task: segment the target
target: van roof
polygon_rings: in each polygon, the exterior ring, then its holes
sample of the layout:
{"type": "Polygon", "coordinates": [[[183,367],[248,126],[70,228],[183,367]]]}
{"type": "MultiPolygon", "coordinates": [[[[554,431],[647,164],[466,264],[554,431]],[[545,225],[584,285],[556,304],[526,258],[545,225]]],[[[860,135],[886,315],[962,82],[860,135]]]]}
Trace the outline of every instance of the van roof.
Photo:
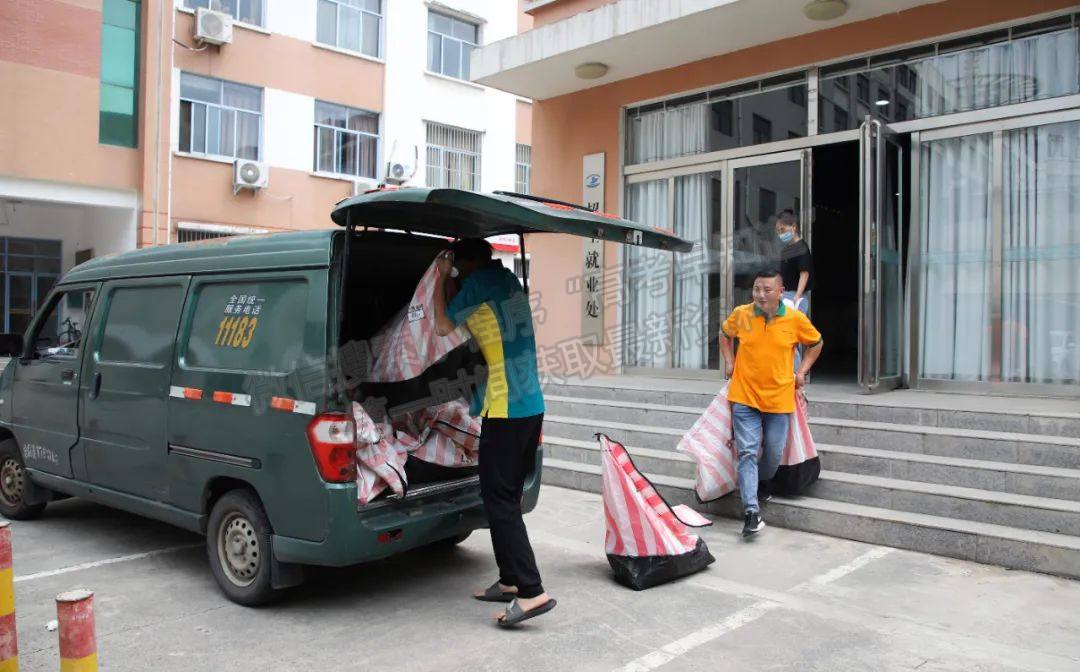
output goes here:
{"type": "Polygon", "coordinates": [[[325,267],[330,264],[331,240],[339,231],[331,229],[228,237],[198,242],[158,246],[94,258],[72,269],[63,279],[63,283],[98,281],[124,277],[142,277],[162,275],[241,271],[289,267],[325,267]]]}

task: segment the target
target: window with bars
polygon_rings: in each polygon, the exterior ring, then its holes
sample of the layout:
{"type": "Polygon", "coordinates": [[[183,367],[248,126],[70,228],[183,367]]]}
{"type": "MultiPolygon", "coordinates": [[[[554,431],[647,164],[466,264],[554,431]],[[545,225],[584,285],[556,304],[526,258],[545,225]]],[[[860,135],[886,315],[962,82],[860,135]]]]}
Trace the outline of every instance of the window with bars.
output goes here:
{"type": "Polygon", "coordinates": [[[231,237],[237,235],[232,233],[194,229],[181,228],[177,230],[177,243],[184,243],[201,241],[231,237]]]}
{"type": "Polygon", "coordinates": [[[184,6],[189,9],[195,9],[200,7],[222,12],[230,15],[237,21],[261,27],[264,27],[264,8],[265,0],[184,0],[184,6]]]}
{"type": "Polygon", "coordinates": [[[180,98],[180,130],[179,147],[181,151],[203,155],[259,160],[261,152],[262,89],[184,72],[181,75],[180,98]]]}
{"type": "Polygon", "coordinates": [[[531,146],[518,143],[516,147],[515,178],[515,191],[518,193],[527,194],[531,193],[531,146]]]}
{"type": "Polygon", "coordinates": [[[470,57],[479,40],[479,25],[430,10],[428,16],[428,71],[464,80],[470,80],[470,57]]]}
{"type": "Polygon", "coordinates": [[[321,43],[360,53],[377,58],[381,56],[382,10],[382,0],[318,0],[317,13],[317,29],[316,40],[321,43]]]}
{"type": "Polygon", "coordinates": [[[375,179],[377,172],[379,133],[379,114],[332,103],[316,101],[314,127],[314,169],[318,172],[369,178],[375,179]]]}
{"type": "Polygon", "coordinates": [[[428,122],[427,127],[427,186],[434,188],[453,188],[469,190],[480,190],[481,148],[482,133],[474,131],[428,122]]]}

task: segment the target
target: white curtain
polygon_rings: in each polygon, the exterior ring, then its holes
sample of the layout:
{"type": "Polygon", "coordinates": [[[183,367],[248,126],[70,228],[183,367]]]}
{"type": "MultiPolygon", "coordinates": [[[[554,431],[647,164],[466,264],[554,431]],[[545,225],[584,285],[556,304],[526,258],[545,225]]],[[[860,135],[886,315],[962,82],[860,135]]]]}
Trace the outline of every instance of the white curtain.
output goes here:
{"type": "Polygon", "coordinates": [[[708,116],[709,106],[704,102],[679,107],[654,110],[629,119],[627,125],[627,163],[636,164],[708,152],[708,116]]]}
{"type": "MultiPolygon", "coordinates": [[[[654,367],[667,367],[671,344],[671,291],[672,253],[644,247],[626,246],[624,277],[625,290],[624,333],[623,345],[624,363],[629,366],[654,367]]],[[[645,225],[667,227],[668,181],[664,179],[628,185],[626,202],[628,219],[645,225]]]]}
{"type": "Polygon", "coordinates": [[[929,58],[910,65],[918,77],[917,106],[916,116],[920,118],[1054,97],[1076,93],[1078,89],[1078,30],[1045,34],[929,58]]]}
{"type": "Polygon", "coordinates": [[[708,269],[712,223],[714,218],[712,188],[719,188],[719,181],[714,181],[714,173],[681,176],[675,179],[675,212],[674,231],[676,235],[695,244],[691,253],[676,255],[675,261],[674,303],[675,307],[674,322],[675,330],[673,363],[675,367],[703,369],[708,367],[708,348],[709,302],[708,269]]]}
{"type": "Polygon", "coordinates": [[[921,304],[919,349],[921,377],[953,380],[980,381],[989,379],[990,365],[991,221],[991,134],[981,134],[928,142],[922,152],[920,202],[923,226],[921,238],[920,300],[921,304]]]}
{"type": "Polygon", "coordinates": [[[1080,121],[1011,131],[1005,134],[1004,169],[1004,249],[1002,288],[1002,377],[1009,382],[1075,384],[1080,383],[1080,170],[1080,121]]]}

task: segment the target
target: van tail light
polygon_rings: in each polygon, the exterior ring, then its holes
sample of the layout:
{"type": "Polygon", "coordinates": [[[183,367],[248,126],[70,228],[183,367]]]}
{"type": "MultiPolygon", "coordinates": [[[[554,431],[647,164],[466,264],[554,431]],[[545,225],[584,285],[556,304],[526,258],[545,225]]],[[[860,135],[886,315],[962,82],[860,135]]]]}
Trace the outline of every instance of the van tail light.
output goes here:
{"type": "Polygon", "coordinates": [[[308,440],[319,472],[324,481],[334,483],[352,482],[356,479],[357,471],[354,419],[344,414],[338,413],[323,413],[312,419],[307,428],[308,440]]]}

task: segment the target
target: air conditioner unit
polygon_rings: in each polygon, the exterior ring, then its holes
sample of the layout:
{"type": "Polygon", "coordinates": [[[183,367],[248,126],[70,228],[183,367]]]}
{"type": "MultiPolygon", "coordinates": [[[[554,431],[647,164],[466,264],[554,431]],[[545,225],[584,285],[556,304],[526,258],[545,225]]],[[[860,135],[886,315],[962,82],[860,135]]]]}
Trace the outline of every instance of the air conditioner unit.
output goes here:
{"type": "Polygon", "coordinates": [[[387,183],[401,184],[410,177],[413,171],[407,164],[401,163],[391,163],[388,168],[386,178],[387,183]]]}
{"type": "Polygon", "coordinates": [[[357,180],[353,182],[353,196],[361,195],[378,187],[377,181],[369,180],[357,180]]]}
{"type": "Polygon", "coordinates": [[[237,159],[234,164],[234,195],[242,189],[249,189],[256,190],[268,186],[269,168],[267,164],[255,161],[243,159],[237,159]]]}
{"type": "Polygon", "coordinates": [[[200,7],[196,9],[195,39],[200,42],[217,45],[228,44],[232,42],[233,30],[233,17],[229,14],[200,7]]]}

